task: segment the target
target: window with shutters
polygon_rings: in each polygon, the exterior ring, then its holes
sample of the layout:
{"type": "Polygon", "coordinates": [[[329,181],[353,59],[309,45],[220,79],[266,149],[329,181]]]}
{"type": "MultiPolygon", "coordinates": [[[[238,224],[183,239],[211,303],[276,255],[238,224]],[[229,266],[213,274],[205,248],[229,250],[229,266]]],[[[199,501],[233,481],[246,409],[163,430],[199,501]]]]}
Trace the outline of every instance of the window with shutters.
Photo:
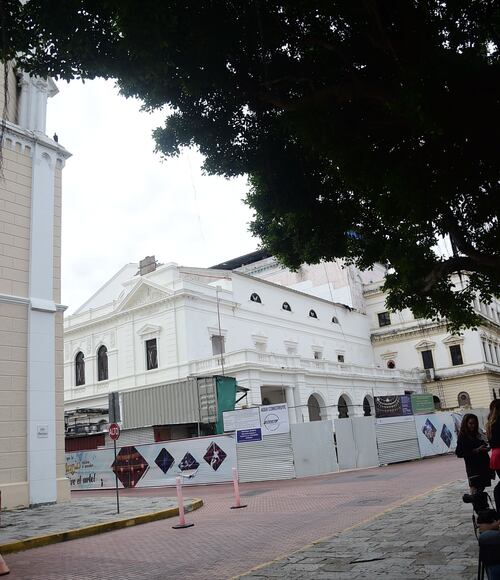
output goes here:
{"type": "Polygon", "coordinates": [[[421,351],[422,360],[424,369],[429,369],[434,367],[433,355],[431,350],[425,350],[421,351]]]}
{"type": "Polygon", "coordinates": [[[85,368],[84,355],[81,351],[76,354],[75,360],[75,385],[80,386],[85,384],[85,368]]]}
{"type": "Polygon", "coordinates": [[[147,370],[150,370],[158,368],[157,340],[155,339],[145,340],[146,358],[146,366],[147,370]]]}
{"type": "Polygon", "coordinates": [[[220,335],[213,335],[211,336],[212,348],[212,352],[214,356],[224,354],[225,350],[225,345],[224,336],[220,335]]]}
{"type": "Polygon", "coordinates": [[[98,381],[108,380],[108,359],[107,348],[103,344],[98,350],[97,356],[98,370],[98,381]]]}
{"type": "Polygon", "coordinates": [[[391,325],[391,321],[389,312],[385,311],[387,312],[384,312],[378,313],[378,319],[379,327],[383,327],[386,326],[391,325]]]}
{"type": "Polygon", "coordinates": [[[461,346],[459,345],[452,345],[448,348],[450,349],[450,354],[453,367],[454,366],[462,365],[463,363],[463,359],[462,355],[461,346]]]}

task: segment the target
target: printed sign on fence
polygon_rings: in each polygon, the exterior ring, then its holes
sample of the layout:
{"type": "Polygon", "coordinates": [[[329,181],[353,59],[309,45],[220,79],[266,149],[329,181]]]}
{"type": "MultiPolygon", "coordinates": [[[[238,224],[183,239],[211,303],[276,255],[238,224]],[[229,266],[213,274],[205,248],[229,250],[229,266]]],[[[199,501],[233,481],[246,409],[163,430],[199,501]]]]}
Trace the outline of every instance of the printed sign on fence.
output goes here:
{"type": "Polygon", "coordinates": [[[237,437],[237,443],[245,443],[262,441],[262,431],[259,427],[254,429],[250,429],[238,430],[236,431],[237,437]]]}
{"type": "Polygon", "coordinates": [[[184,484],[199,484],[232,481],[232,468],[237,466],[235,440],[233,436],[221,435],[210,437],[205,437],[151,444],[118,446],[116,462],[114,456],[113,447],[89,451],[80,451],[66,454],[66,473],[72,489],[114,488],[115,482],[115,473],[118,480],[119,487],[128,488],[169,485],[176,485],[176,476],[182,476],[184,484]]]}
{"type": "Polygon", "coordinates": [[[260,406],[260,417],[263,436],[273,435],[287,433],[290,431],[289,417],[288,410],[288,406],[286,403],[279,404],[260,406]]]}

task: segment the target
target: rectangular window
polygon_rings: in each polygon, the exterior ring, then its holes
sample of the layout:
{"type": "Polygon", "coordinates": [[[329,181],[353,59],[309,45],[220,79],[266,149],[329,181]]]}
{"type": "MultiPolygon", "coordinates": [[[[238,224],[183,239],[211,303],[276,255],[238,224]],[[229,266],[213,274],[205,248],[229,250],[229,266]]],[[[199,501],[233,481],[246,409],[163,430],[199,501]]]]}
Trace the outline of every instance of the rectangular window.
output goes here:
{"type": "Polygon", "coordinates": [[[432,352],[431,350],[425,350],[421,352],[421,353],[423,364],[424,369],[427,369],[434,368],[434,364],[432,352]]]}
{"type": "Polygon", "coordinates": [[[463,359],[460,345],[453,345],[451,346],[450,347],[450,352],[452,363],[453,366],[462,365],[463,363],[463,359]]]}
{"type": "Polygon", "coordinates": [[[155,339],[145,340],[146,352],[146,364],[147,370],[155,369],[158,368],[157,345],[157,340],[155,339]]]}
{"type": "Polygon", "coordinates": [[[488,358],[488,354],[487,350],[486,343],[483,339],[482,341],[482,345],[484,357],[484,359],[486,362],[490,362],[488,358]]]}
{"type": "Polygon", "coordinates": [[[225,347],[224,336],[218,335],[213,335],[211,336],[212,348],[212,352],[214,356],[222,354],[224,354],[225,350],[225,347]]]}
{"type": "Polygon", "coordinates": [[[345,356],[342,354],[338,354],[337,357],[338,362],[340,363],[344,363],[345,361],[345,356]]]}
{"type": "Polygon", "coordinates": [[[385,311],[387,312],[378,313],[378,318],[379,326],[381,327],[389,325],[391,325],[391,321],[389,312],[385,311]]]}
{"type": "Polygon", "coordinates": [[[322,359],[322,352],[320,351],[314,351],[314,359],[318,360],[322,359]]]}

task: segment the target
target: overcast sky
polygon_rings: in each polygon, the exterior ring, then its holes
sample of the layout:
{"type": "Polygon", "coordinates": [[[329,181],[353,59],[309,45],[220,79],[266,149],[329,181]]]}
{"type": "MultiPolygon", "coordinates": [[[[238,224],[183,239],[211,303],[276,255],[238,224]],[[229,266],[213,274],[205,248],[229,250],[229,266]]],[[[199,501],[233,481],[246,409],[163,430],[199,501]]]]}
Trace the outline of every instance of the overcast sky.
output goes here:
{"type": "Polygon", "coordinates": [[[201,156],[194,151],[188,151],[178,158],[165,160],[155,153],[151,131],[164,122],[164,113],[149,114],[142,112],[138,101],[121,97],[111,81],[96,80],[84,83],[58,81],[59,94],[48,101],[47,135],[57,132],[60,143],[72,153],[63,172],[62,271],[62,299],[70,314],[125,264],[153,254],[162,263],[172,261],[184,265],[205,267],[253,251],[259,242],[247,232],[252,211],[242,202],[247,186],[245,178],[229,180],[201,175],[201,156]]]}

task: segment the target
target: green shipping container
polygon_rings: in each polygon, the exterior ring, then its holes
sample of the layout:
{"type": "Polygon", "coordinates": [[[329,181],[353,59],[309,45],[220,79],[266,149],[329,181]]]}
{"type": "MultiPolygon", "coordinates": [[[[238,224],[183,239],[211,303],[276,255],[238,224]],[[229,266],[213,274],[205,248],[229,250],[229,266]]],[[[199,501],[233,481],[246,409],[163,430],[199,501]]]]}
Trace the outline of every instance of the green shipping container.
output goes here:
{"type": "Polygon", "coordinates": [[[224,434],[223,415],[223,411],[233,411],[235,406],[237,385],[235,377],[216,376],[217,402],[217,406],[218,414],[216,426],[216,434],[224,434]]]}

